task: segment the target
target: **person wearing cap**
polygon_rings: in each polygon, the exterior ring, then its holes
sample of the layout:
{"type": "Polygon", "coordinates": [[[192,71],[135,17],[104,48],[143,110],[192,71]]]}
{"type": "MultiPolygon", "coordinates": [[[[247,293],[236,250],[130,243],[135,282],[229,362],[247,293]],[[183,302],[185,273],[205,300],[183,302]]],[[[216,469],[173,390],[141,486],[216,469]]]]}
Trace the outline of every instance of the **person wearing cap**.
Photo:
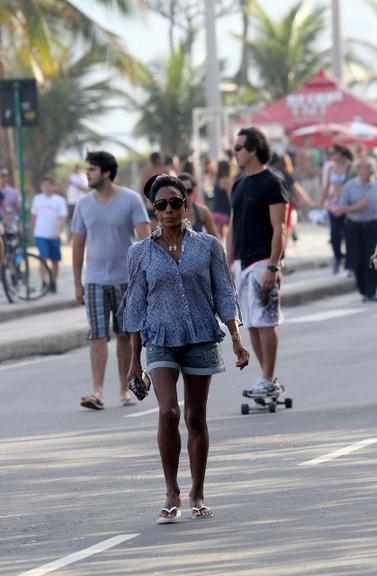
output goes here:
{"type": "Polygon", "coordinates": [[[113,322],[113,330],[116,336],[118,369],[120,382],[120,398],[122,406],[131,406],[136,403],[130,395],[127,376],[130,358],[130,342],[129,335],[123,331],[117,319],[116,313],[126,290],[129,279],[127,256],[135,232],[140,239],[150,234],[149,219],[142,198],[138,193],[128,188],[119,186],[114,183],[117,174],[118,166],[115,156],[105,151],[92,151],[86,155],[86,175],[91,191],[78,202],[74,212],[72,225],[73,243],[73,268],[76,300],[80,304],[85,304],[89,327],[88,338],[90,345],[90,353],[92,380],[92,392],[81,397],[80,406],[97,411],[104,408],[103,391],[108,354],[108,342],[110,338],[110,317],[113,322]],[[86,271],[84,285],[82,277],[85,249],[86,247],[86,271]]]}
{"type": "MultiPolygon", "coordinates": [[[[50,289],[54,294],[57,290],[57,281],[59,270],[59,263],[61,260],[61,235],[64,229],[67,216],[67,207],[65,199],[56,192],[56,186],[54,178],[50,175],[46,175],[42,178],[41,187],[42,192],[34,196],[32,201],[31,212],[32,217],[31,223],[36,245],[39,251],[40,256],[45,259],[51,264],[52,278],[50,289]]],[[[42,277],[42,282],[47,282],[46,278],[42,277]]]]}
{"type": "Polygon", "coordinates": [[[141,354],[142,346],[146,348],[147,369],[150,373],[159,406],[158,443],[166,487],[166,500],[158,516],[157,524],[175,523],[181,515],[181,497],[177,478],[182,439],[179,432],[180,410],[177,398],[177,381],[181,371],[184,384],[184,417],[188,433],[188,450],[192,480],[189,496],[192,518],[202,520],[213,516],[212,510],[204,504],[204,485],[209,441],[206,417],[206,407],[212,375],[225,370],[219,344],[225,336],[216,318],[216,314],[227,327],[232,341],[237,367],[241,369],[248,364],[249,354],[242,344],[238,329],[239,319],[236,293],[227,265],[224,249],[217,238],[206,233],[194,231],[186,218],[186,188],[178,178],[167,175],[161,175],[149,179],[143,192],[151,202],[159,224],[149,237],[131,247],[128,256],[130,278],[123,318],[123,328],[131,334],[131,347],[132,351],[129,378],[142,379],[141,354]]]}

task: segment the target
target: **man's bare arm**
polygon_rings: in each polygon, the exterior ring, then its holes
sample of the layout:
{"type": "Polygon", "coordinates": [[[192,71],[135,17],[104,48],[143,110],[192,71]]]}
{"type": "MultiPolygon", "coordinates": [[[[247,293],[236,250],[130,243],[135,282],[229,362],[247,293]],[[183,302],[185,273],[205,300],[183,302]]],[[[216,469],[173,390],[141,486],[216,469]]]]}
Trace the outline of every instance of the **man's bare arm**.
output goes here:
{"type": "Polygon", "coordinates": [[[283,203],[270,205],[269,210],[271,223],[273,230],[273,235],[271,244],[270,265],[279,265],[286,243],[287,232],[286,225],[288,205],[283,203]]]}
{"type": "Polygon", "coordinates": [[[227,260],[229,268],[233,265],[234,259],[233,244],[233,240],[232,236],[233,234],[232,230],[233,226],[233,214],[232,214],[230,219],[226,240],[226,248],[227,260]]]}
{"type": "Polygon", "coordinates": [[[135,225],[135,229],[137,236],[140,240],[150,235],[151,231],[150,224],[148,223],[141,223],[135,225]]]}
{"type": "Polygon", "coordinates": [[[73,234],[72,250],[72,262],[74,278],[75,293],[76,299],[80,304],[84,304],[84,290],[82,282],[82,274],[86,241],[86,237],[78,234],[73,234]]]}

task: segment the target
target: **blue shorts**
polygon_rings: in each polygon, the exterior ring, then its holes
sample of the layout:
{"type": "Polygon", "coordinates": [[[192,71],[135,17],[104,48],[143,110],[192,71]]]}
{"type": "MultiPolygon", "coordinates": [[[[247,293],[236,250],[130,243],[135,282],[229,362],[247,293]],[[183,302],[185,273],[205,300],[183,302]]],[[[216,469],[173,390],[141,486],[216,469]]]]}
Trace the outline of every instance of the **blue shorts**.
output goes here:
{"type": "Polygon", "coordinates": [[[52,239],[37,237],[35,237],[35,243],[38,249],[40,256],[45,259],[49,259],[53,261],[61,261],[61,239],[52,239]]]}
{"type": "Polygon", "coordinates": [[[147,367],[150,372],[153,368],[167,367],[176,369],[184,374],[195,375],[210,375],[226,371],[218,342],[209,342],[199,343],[176,347],[157,346],[147,342],[146,349],[147,367]]]}
{"type": "Polygon", "coordinates": [[[112,315],[114,334],[125,336],[128,334],[122,330],[122,320],[117,319],[116,314],[123,296],[127,289],[127,284],[113,285],[102,285],[89,283],[85,285],[84,292],[84,298],[89,328],[87,339],[92,340],[103,339],[110,340],[110,315],[112,315]]]}

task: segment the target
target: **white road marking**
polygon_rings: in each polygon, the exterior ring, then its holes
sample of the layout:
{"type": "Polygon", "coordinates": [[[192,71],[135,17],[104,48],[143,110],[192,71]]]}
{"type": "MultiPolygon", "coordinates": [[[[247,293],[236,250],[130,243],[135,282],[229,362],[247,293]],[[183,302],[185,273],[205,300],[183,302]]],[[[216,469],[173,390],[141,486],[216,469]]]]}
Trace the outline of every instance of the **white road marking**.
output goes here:
{"type": "Polygon", "coordinates": [[[51,355],[36,359],[31,360],[16,362],[2,366],[0,366],[0,371],[4,371],[14,369],[21,367],[37,364],[41,362],[45,362],[52,359],[64,359],[63,355],[51,355]]]}
{"type": "MultiPolygon", "coordinates": [[[[142,416],[158,412],[159,411],[159,407],[157,407],[141,412],[140,412],[128,414],[123,416],[123,418],[133,418],[142,416]]],[[[181,402],[178,402],[179,406],[183,406],[184,402],[183,401],[179,401],[181,402]]]]}
{"type": "Polygon", "coordinates": [[[91,556],[95,554],[99,553],[139,536],[139,534],[123,534],[103,541],[97,544],[67,556],[55,561],[23,573],[18,576],[44,576],[44,575],[91,556]]]}
{"type": "Polygon", "coordinates": [[[324,311],[308,315],[301,316],[294,318],[286,318],[285,323],[296,323],[315,322],[319,322],[332,319],[355,314],[359,313],[365,310],[365,308],[359,308],[355,309],[346,309],[332,310],[324,311]]]}
{"type": "Polygon", "coordinates": [[[346,455],[370,445],[377,443],[377,438],[370,438],[355,443],[343,448],[327,454],[323,456],[310,460],[298,464],[302,466],[311,465],[315,465],[323,463],[340,457],[346,455]]]}

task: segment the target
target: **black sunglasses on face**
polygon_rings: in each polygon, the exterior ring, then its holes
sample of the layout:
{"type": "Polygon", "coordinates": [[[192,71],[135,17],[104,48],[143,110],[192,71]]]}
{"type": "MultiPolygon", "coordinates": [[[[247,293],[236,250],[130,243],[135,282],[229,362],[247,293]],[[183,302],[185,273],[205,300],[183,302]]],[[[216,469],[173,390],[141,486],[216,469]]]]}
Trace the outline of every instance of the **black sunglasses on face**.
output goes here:
{"type": "Polygon", "coordinates": [[[165,211],[168,205],[172,208],[177,210],[181,208],[183,205],[185,201],[183,198],[179,197],[173,197],[168,200],[166,199],[162,199],[158,200],[153,203],[153,207],[158,211],[165,211]]]}
{"type": "Polygon", "coordinates": [[[234,147],[234,151],[237,152],[238,152],[242,149],[247,147],[245,145],[237,144],[234,147]]]}

